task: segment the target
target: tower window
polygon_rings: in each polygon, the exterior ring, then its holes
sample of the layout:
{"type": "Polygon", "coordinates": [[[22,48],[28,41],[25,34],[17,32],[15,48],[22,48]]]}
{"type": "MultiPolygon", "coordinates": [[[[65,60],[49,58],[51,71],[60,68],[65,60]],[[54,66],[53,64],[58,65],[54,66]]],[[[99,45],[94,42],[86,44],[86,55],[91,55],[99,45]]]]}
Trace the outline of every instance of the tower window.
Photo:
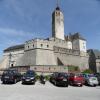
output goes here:
{"type": "Polygon", "coordinates": [[[33,47],[34,49],[34,45],[33,43],[33,47]]]}
{"type": "Polygon", "coordinates": [[[29,49],[29,46],[28,47],[29,49]]]}
{"type": "Polygon", "coordinates": [[[47,49],[49,46],[50,45],[47,45],[47,49]]]}
{"type": "Polygon", "coordinates": [[[43,47],[43,44],[41,44],[41,47],[43,47]]]}
{"type": "Polygon", "coordinates": [[[60,12],[56,12],[56,16],[60,16],[60,12]]]}

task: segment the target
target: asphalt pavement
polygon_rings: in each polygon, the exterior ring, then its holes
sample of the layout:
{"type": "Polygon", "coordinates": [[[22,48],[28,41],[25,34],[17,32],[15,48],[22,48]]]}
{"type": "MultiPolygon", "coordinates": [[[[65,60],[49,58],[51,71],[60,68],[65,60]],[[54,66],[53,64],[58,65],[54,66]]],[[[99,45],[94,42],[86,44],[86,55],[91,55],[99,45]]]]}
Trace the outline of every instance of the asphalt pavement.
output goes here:
{"type": "Polygon", "coordinates": [[[68,88],[66,87],[57,87],[50,83],[51,82],[46,82],[46,84],[44,85],[38,82],[37,81],[35,85],[22,85],[21,82],[19,82],[15,84],[9,85],[11,84],[6,85],[2,84],[0,80],[0,100],[100,100],[100,86],[94,87],[82,86],[84,87],[77,87],[69,86],[68,88]]]}

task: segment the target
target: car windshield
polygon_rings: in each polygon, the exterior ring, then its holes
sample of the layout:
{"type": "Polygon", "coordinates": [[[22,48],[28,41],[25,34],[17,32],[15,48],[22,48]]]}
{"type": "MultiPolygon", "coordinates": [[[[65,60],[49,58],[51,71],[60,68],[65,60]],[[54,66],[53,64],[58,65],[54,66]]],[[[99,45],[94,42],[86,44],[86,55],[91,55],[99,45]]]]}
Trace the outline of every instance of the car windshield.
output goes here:
{"type": "Polygon", "coordinates": [[[84,77],[88,78],[91,77],[95,77],[95,75],[91,74],[84,74],[84,77]]]}
{"type": "Polygon", "coordinates": [[[65,73],[58,73],[58,77],[66,77],[69,76],[65,73]]]}
{"type": "Polygon", "coordinates": [[[28,71],[27,70],[26,75],[30,76],[34,76],[35,74],[35,72],[33,71],[28,71]]]}
{"type": "Polygon", "coordinates": [[[14,71],[10,70],[6,70],[6,72],[5,70],[3,74],[14,74],[14,71]]]}
{"type": "Polygon", "coordinates": [[[89,74],[88,77],[96,77],[92,74],[89,74]]]}

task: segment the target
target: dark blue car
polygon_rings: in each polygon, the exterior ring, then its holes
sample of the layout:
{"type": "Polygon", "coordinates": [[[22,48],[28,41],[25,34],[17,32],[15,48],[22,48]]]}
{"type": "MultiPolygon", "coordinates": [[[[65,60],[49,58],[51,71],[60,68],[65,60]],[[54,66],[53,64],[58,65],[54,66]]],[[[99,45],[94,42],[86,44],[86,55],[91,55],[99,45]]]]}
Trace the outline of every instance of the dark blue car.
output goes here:
{"type": "Polygon", "coordinates": [[[22,84],[35,84],[36,80],[36,75],[34,71],[33,70],[29,70],[23,75],[22,80],[22,84]]]}

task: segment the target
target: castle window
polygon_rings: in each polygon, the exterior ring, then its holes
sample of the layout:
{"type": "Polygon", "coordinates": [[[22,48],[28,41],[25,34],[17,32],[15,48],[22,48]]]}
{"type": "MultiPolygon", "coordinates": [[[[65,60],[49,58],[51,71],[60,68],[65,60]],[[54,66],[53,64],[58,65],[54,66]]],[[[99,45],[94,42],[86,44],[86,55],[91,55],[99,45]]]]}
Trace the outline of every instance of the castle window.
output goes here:
{"type": "Polygon", "coordinates": [[[29,46],[28,47],[29,49],[29,46]]]}
{"type": "Polygon", "coordinates": [[[34,45],[33,43],[33,47],[34,49],[34,45]]]}
{"type": "Polygon", "coordinates": [[[85,43],[83,43],[83,49],[85,49],[85,43]]]}
{"type": "Polygon", "coordinates": [[[13,64],[11,64],[11,67],[13,67],[13,64]]]}
{"type": "Polygon", "coordinates": [[[43,47],[43,44],[41,44],[41,47],[43,47]]]}
{"type": "Polygon", "coordinates": [[[47,49],[49,46],[50,45],[47,45],[47,49]]]}
{"type": "Polygon", "coordinates": [[[60,16],[60,12],[56,12],[56,16],[60,16]]]}

